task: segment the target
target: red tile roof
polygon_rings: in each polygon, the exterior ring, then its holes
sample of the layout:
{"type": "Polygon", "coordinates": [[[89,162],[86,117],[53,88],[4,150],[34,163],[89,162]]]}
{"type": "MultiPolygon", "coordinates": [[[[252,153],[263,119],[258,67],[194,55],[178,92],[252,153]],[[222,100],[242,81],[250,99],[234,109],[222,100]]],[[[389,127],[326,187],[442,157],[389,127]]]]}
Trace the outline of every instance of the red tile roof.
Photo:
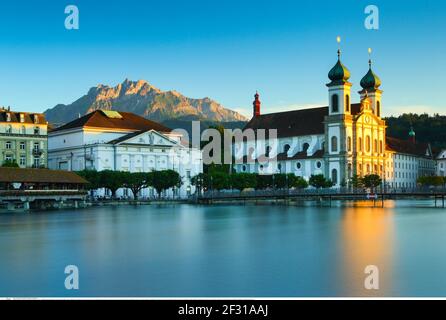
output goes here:
{"type": "Polygon", "coordinates": [[[391,137],[386,137],[386,149],[389,151],[417,156],[419,157],[432,158],[432,152],[429,144],[425,143],[415,143],[409,140],[403,140],[391,137]]]}
{"type": "Polygon", "coordinates": [[[56,170],[42,169],[30,169],[14,168],[0,167],[0,182],[15,183],[43,183],[66,184],[85,184],[89,182],[79,176],[73,172],[56,170]]]}
{"type": "Polygon", "coordinates": [[[15,123],[41,124],[46,124],[47,122],[44,114],[38,113],[19,112],[15,111],[9,111],[5,109],[0,109],[0,122],[15,123]],[[22,123],[20,116],[22,113],[24,116],[24,120],[22,123]],[[7,114],[10,114],[10,121],[7,121],[7,114]],[[35,120],[36,117],[38,117],[38,122],[36,123],[35,120]]]}
{"type": "MultiPolygon", "coordinates": [[[[278,138],[308,135],[320,135],[324,134],[324,120],[325,116],[328,116],[328,106],[308,109],[297,110],[267,114],[262,115],[252,118],[245,127],[244,129],[277,129],[277,134],[278,138]]],[[[351,111],[352,115],[359,114],[361,106],[359,103],[351,105],[351,111]]]]}
{"type": "Polygon", "coordinates": [[[171,129],[161,124],[144,118],[132,113],[118,111],[122,118],[117,118],[109,117],[99,109],[80,118],[55,129],[51,132],[55,132],[70,129],[88,127],[114,129],[122,129],[132,131],[140,131],[155,130],[161,132],[171,132],[171,129]]]}

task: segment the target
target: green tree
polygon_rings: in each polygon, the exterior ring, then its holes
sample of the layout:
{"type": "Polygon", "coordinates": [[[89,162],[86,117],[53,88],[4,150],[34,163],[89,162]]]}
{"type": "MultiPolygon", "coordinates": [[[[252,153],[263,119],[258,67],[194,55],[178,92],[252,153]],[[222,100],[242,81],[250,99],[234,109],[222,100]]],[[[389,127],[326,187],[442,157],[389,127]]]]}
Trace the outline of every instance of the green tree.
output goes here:
{"type": "Polygon", "coordinates": [[[350,186],[354,188],[355,189],[360,189],[364,188],[364,183],[362,177],[361,177],[358,175],[353,175],[350,179],[350,186]]]}
{"type": "Polygon", "coordinates": [[[112,198],[116,198],[116,194],[117,190],[123,187],[125,183],[125,175],[124,173],[120,171],[105,170],[99,172],[99,176],[100,186],[109,190],[110,190],[111,194],[112,194],[112,198]]]}
{"type": "Polygon", "coordinates": [[[306,189],[309,185],[307,181],[302,177],[292,175],[294,176],[291,180],[290,187],[292,187],[298,189],[306,189]]]}
{"type": "Polygon", "coordinates": [[[132,173],[128,172],[124,172],[123,175],[124,182],[124,186],[130,189],[131,189],[135,201],[138,199],[138,193],[143,189],[148,187],[152,181],[152,175],[148,174],[149,173],[138,172],[132,173]]]}
{"type": "Polygon", "coordinates": [[[88,181],[87,189],[90,190],[94,190],[98,189],[102,187],[101,183],[100,174],[95,170],[85,170],[76,172],[76,173],[83,178],[88,181]]]}
{"type": "Polygon", "coordinates": [[[2,167],[18,168],[19,166],[16,161],[17,160],[5,160],[2,165],[2,167]]]}
{"type": "Polygon", "coordinates": [[[204,173],[201,173],[197,175],[192,177],[191,180],[191,184],[196,187],[197,192],[200,193],[204,190],[202,189],[208,189],[210,186],[210,179],[208,174],[204,173]]]}
{"type": "Polygon", "coordinates": [[[381,185],[382,181],[381,177],[379,175],[375,174],[371,174],[364,176],[362,179],[364,186],[373,190],[376,188],[381,185]]]}
{"type": "Polygon", "coordinates": [[[229,189],[231,181],[229,173],[217,171],[210,174],[211,184],[210,188],[218,190],[229,189]]]}
{"type": "Polygon", "coordinates": [[[256,174],[246,173],[235,173],[231,175],[231,183],[233,187],[234,188],[240,191],[243,191],[244,189],[251,188],[255,188],[257,184],[256,174]]]}
{"type": "Polygon", "coordinates": [[[266,190],[264,189],[272,188],[273,184],[272,183],[272,175],[257,175],[256,178],[257,182],[256,183],[256,189],[261,190],[266,190]]]}
{"type": "Polygon", "coordinates": [[[159,199],[161,196],[162,192],[171,188],[177,187],[181,187],[182,181],[180,175],[176,171],[168,169],[170,170],[156,171],[150,172],[151,178],[151,185],[157,192],[159,199]]]}
{"type": "Polygon", "coordinates": [[[317,189],[326,188],[330,184],[328,180],[326,179],[325,179],[324,175],[320,174],[318,175],[311,175],[309,180],[309,184],[313,187],[317,189]]]}

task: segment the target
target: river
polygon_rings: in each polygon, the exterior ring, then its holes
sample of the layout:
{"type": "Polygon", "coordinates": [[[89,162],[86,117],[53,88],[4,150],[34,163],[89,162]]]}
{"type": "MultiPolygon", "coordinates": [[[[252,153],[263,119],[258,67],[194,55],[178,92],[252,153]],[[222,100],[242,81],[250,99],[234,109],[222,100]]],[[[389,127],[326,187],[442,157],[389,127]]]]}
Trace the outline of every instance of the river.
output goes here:
{"type": "Polygon", "coordinates": [[[369,203],[357,203],[354,207],[337,203],[334,207],[263,205],[227,205],[205,206],[184,205],[100,207],[72,210],[24,213],[0,213],[0,296],[35,297],[88,297],[92,296],[145,297],[293,297],[446,296],[446,209],[424,208],[427,203],[420,201],[386,202],[385,208],[371,208],[369,203]],[[367,275],[364,271],[367,265],[375,265],[379,271],[379,290],[366,290],[364,284],[367,275]],[[79,271],[79,290],[67,290],[64,285],[67,275],[64,271],[67,265],[75,265],[79,271]]]}

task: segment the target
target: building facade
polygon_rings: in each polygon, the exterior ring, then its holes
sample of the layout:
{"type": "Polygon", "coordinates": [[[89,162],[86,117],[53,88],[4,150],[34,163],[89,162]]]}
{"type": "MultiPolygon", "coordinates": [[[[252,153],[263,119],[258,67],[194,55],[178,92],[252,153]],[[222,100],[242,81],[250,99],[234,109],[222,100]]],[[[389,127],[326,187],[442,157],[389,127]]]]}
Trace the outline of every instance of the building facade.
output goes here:
{"type": "MultiPolygon", "coordinates": [[[[54,169],[74,171],[89,170],[107,170],[137,172],[147,172],[171,169],[177,171],[182,178],[183,184],[179,189],[169,191],[172,196],[185,197],[196,191],[191,184],[191,177],[202,172],[202,164],[201,151],[190,147],[182,143],[181,135],[162,125],[130,113],[100,110],[96,111],[54,130],[49,133],[49,168],[54,169]]],[[[150,188],[141,191],[140,197],[149,197],[156,196],[155,191],[150,188]]],[[[117,195],[126,197],[131,195],[131,191],[126,189],[119,189],[117,195]]]]}
{"type": "Polygon", "coordinates": [[[5,108],[0,108],[0,165],[10,162],[16,162],[22,168],[38,168],[47,167],[48,152],[47,135],[47,123],[44,114],[11,111],[5,108]]]}
{"type": "Polygon", "coordinates": [[[437,159],[437,163],[436,165],[437,171],[436,175],[439,176],[446,177],[446,150],[443,150],[438,154],[437,159]]]}
{"type": "Polygon", "coordinates": [[[346,186],[353,176],[362,176],[375,173],[380,176],[387,187],[400,188],[416,187],[418,176],[435,175],[435,162],[429,145],[416,142],[413,130],[409,133],[407,140],[401,140],[388,137],[386,133],[386,123],[382,116],[382,99],[381,80],[372,70],[372,62],[369,60],[369,70],[360,82],[362,89],[359,94],[360,103],[351,103],[352,96],[349,70],[342,64],[338,50],[338,61],[328,74],[330,82],[326,85],[328,89],[328,106],[262,115],[258,92],[255,96],[253,117],[243,129],[262,130],[277,129],[277,140],[246,141],[234,145],[235,158],[240,160],[235,166],[236,172],[247,172],[264,174],[293,173],[308,180],[311,175],[322,174],[333,182],[337,187],[346,186]],[[261,161],[267,157],[271,161],[261,161]]]}

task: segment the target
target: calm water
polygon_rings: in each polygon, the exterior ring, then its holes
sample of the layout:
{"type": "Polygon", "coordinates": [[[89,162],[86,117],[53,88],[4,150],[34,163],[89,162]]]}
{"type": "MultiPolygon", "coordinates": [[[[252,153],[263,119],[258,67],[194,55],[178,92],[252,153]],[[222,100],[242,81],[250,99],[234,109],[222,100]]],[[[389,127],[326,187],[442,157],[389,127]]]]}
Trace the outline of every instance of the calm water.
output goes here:
{"type": "Polygon", "coordinates": [[[446,209],[416,208],[417,202],[399,202],[397,208],[392,208],[392,203],[386,203],[387,208],[335,208],[260,206],[199,206],[183,205],[171,206],[109,207],[70,211],[31,213],[0,214],[0,296],[147,296],[154,297],[261,296],[276,297],[325,296],[446,296],[446,209]],[[364,290],[365,265],[377,265],[380,270],[380,290],[372,292],[364,290]],[[64,267],[73,264],[79,267],[80,274],[80,291],[67,291],[64,286],[64,267]]]}

